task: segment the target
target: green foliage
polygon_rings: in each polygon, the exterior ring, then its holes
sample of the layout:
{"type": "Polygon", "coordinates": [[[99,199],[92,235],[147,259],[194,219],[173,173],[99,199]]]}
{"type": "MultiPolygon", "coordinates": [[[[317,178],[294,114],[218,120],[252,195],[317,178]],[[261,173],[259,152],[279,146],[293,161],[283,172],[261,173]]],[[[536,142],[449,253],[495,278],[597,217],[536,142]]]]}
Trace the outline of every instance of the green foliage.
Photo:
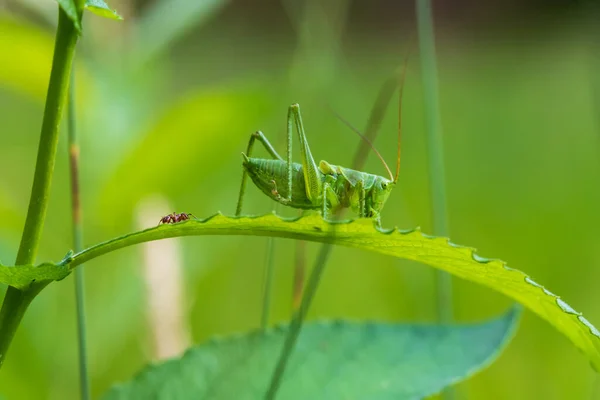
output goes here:
{"type": "Polygon", "coordinates": [[[116,12],[117,11],[112,9],[102,0],[87,0],[85,4],[85,8],[91,11],[100,16],[111,19],[120,20],[124,19],[116,12]]]}
{"type": "MultiPolygon", "coordinates": [[[[520,317],[520,307],[513,307],[502,317],[479,324],[465,325],[430,325],[346,322],[342,321],[305,323],[278,394],[283,399],[339,399],[343,398],[378,399],[418,399],[435,394],[447,386],[465,379],[492,362],[512,337],[520,317]]],[[[215,340],[189,350],[183,357],[147,367],[130,382],[115,387],[105,396],[105,400],[154,398],[159,399],[263,399],[276,361],[289,327],[285,325],[272,329],[215,340]]]]}

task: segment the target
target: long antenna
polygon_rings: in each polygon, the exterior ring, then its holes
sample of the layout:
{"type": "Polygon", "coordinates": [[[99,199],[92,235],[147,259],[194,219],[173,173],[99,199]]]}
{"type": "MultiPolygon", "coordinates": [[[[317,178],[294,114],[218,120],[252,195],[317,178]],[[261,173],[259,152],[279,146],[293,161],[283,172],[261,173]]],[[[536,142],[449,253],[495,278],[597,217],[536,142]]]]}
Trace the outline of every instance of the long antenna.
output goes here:
{"type": "MultiPolygon", "coordinates": [[[[410,46],[406,54],[400,73],[396,70],[394,74],[385,81],[381,87],[375,103],[372,107],[366,129],[366,133],[363,134],[337,113],[329,106],[328,107],[335,116],[347,126],[361,137],[377,155],[384,165],[390,176],[390,180],[396,183],[399,177],[401,150],[401,107],[405,78],[409,57],[413,46],[410,46]],[[398,145],[396,171],[395,177],[391,172],[387,164],[379,152],[375,148],[373,143],[385,114],[386,109],[397,87],[399,88],[398,119],[398,145]]],[[[367,148],[361,145],[355,155],[354,161],[352,165],[352,169],[361,169],[367,155],[367,148]]],[[[412,40],[413,33],[409,36],[412,40]]]]}
{"type": "Polygon", "coordinates": [[[383,164],[388,173],[390,177],[390,181],[394,179],[394,177],[391,170],[387,164],[384,159],[371,141],[356,128],[334,110],[329,107],[331,112],[343,123],[363,139],[367,143],[368,143],[371,148],[383,164]]]}
{"type": "MultiPolygon", "coordinates": [[[[364,131],[365,132],[364,136],[373,143],[375,141],[378,131],[392,97],[398,85],[398,75],[396,71],[393,75],[386,79],[380,88],[376,99],[371,110],[367,124],[364,131]]],[[[360,146],[356,153],[352,164],[352,168],[358,170],[362,169],[368,155],[368,146],[360,146]]]]}

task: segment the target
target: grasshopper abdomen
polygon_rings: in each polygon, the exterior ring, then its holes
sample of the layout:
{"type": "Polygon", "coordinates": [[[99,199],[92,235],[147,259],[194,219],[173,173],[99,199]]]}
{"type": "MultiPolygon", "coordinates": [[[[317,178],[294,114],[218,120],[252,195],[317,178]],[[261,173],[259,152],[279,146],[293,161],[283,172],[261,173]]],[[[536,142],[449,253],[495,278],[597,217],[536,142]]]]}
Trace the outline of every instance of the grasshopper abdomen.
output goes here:
{"type": "Polygon", "coordinates": [[[291,201],[285,201],[290,198],[288,193],[287,162],[280,160],[274,160],[258,158],[250,158],[246,157],[243,162],[243,166],[253,182],[261,191],[274,200],[291,207],[302,209],[316,209],[320,207],[314,204],[307,197],[306,192],[303,168],[301,164],[297,163],[292,163],[292,186],[291,201]]]}

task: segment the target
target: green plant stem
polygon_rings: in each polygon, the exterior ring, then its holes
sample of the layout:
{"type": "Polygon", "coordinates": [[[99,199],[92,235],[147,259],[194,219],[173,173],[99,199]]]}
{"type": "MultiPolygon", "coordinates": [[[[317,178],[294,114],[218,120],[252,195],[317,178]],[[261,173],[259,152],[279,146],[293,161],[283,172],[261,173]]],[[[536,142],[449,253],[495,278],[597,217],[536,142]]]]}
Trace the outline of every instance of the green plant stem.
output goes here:
{"type": "MultiPolygon", "coordinates": [[[[71,188],[72,216],[72,225],[73,245],[75,251],[81,251],[83,247],[83,235],[82,212],[79,177],[79,157],[80,151],[77,139],[75,119],[76,119],[75,106],[75,70],[71,75],[71,83],[69,91],[68,124],[69,164],[70,168],[71,188]]],[[[83,265],[75,271],[75,292],[78,336],[80,393],[81,399],[86,400],[90,400],[90,386],[88,369],[86,335],[85,309],[85,287],[84,272],[83,265]]]]}
{"type": "Polygon", "coordinates": [[[2,367],[9,347],[11,342],[27,308],[31,302],[35,297],[48,283],[42,284],[35,284],[26,290],[21,290],[11,287],[7,290],[0,313],[0,368],[2,367]]]}
{"type": "MultiPolygon", "coordinates": [[[[417,14],[422,73],[425,92],[425,98],[427,126],[427,140],[429,167],[429,177],[433,219],[433,231],[435,235],[448,236],[448,225],[447,221],[442,130],[439,108],[437,72],[433,25],[430,0],[418,0],[417,14]]],[[[449,274],[441,271],[438,275],[438,314],[440,323],[449,323],[452,319],[452,288],[449,274]]]]}
{"type": "Polygon", "coordinates": [[[332,248],[331,244],[324,244],[321,248],[313,270],[308,281],[304,295],[299,308],[295,313],[290,324],[290,328],[285,341],[284,346],[271,380],[270,386],[265,398],[269,400],[274,399],[279,388],[288,362],[293,350],[301,329],[302,325],[315,294],[332,248]]]}
{"type": "Polygon", "coordinates": [[[51,76],[47,94],[34,178],[26,221],[16,261],[16,266],[34,263],[38,248],[46,213],[57,149],[59,133],[59,124],[67,98],[72,61],[74,56],[77,34],[72,22],[60,8],[51,76]]]}
{"type": "Polygon", "coordinates": [[[81,399],[86,400],[90,399],[90,385],[88,368],[87,349],[86,321],[85,318],[85,307],[84,298],[85,300],[84,272],[83,268],[78,268],[75,272],[75,287],[78,337],[78,343],[79,357],[78,361],[79,365],[80,391],[81,399]]]}
{"type": "MultiPolygon", "coordinates": [[[[275,237],[267,237],[267,244],[265,270],[263,289],[263,300],[261,316],[261,329],[265,330],[268,326],[270,316],[272,289],[272,283],[275,265],[274,257],[275,249],[275,237]]],[[[273,211],[276,215],[279,210],[279,203],[275,203],[273,211]]]]}
{"type": "MultiPolygon", "coordinates": [[[[429,168],[429,177],[433,222],[433,234],[443,236],[448,236],[448,225],[447,220],[444,165],[442,131],[438,94],[438,79],[434,31],[431,0],[417,0],[417,22],[418,28],[422,75],[423,79],[427,128],[427,141],[429,168]]],[[[437,309],[437,318],[439,323],[447,324],[453,320],[452,281],[451,275],[443,271],[436,271],[437,309]]],[[[448,389],[444,391],[444,398],[450,399],[455,397],[453,389],[448,389]]]]}
{"type": "Polygon", "coordinates": [[[267,240],[266,263],[266,268],[265,270],[263,300],[261,318],[261,329],[266,329],[269,323],[270,311],[271,296],[272,290],[272,282],[274,267],[274,259],[275,239],[272,237],[268,237],[267,240]]]}
{"type": "Polygon", "coordinates": [[[292,303],[291,308],[292,314],[297,311],[300,306],[302,298],[304,287],[305,274],[306,264],[305,257],[306,259],[306,242],[299,239],[296,243],[296,249],[295,262],[294,277],[292,291],[292,303]]]}
{"type": "MultiPolygon", "coordinates": [[[[22,237],[15,264],[20,265],[32,264],[36,257],[46,212],[58,142],[59,124],[67,98],[69,82],[69,78],[77,40],[77,32],[72,22],[63,10],[59,6],[59,20],[56,34],[54,54],[50,79],[45,106],[35,171],[28,212],[22,237]]],[[[47,282],[33,283],[29,288],[22,291],[13,287],[9,287],[5,296],[0,314],[0,368],[4,362],[6,354],[16,330],[28,306],[36,295],[49,283],[47,282]]]]}

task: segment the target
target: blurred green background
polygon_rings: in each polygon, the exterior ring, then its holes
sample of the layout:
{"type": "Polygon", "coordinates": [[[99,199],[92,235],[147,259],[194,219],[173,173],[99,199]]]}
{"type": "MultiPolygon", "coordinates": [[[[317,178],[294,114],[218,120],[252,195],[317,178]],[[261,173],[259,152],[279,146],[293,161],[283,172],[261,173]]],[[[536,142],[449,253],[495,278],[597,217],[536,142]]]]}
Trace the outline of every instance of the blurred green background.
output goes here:
{"type": "MultiPolygon", "coordinates": [[[[126,18],[120,23],[86,14],[77,60],[77,123],[80,137],[85,243],[89,245],[157,223],[163,214],[186,211],[203,218],[217,212],[234,213],[241,175],[241,156],[251,132],[260,128],[283,153],[287,105],[299,101],[314,157],[349,166],[359,140],[326,109],[327,104],[362,129],[380,86],[415,43],[413,2],[331,0],[281,1],[114,1],[109,3],[126,18]]],[[[448,2],[435,7],[450,230],[453,242],[478,247],[480,255],[501,258],[558,294],[593,323],[600,324],[600,254],[598,93],[600,65],[596,9],[591,2],[477,2],[467,0],[448,2]]],[[[167,307],[162,315],[180,315],[180,322],[162,321],[177,331],[173,346],[204,342],[208,337],[253,329],[259,326],[266,238],[192,237],[141,247],[129,248],[95,260],[86,266],[89,358],[94,397],[158,357],[152,311],[163,304],[167,307]],[[162,271],[163,286],[151,283],[148,267],[162,271]]],[[[56,2],[3,0],[0,7],[0,260],[13,263],[29,197],[52,52],[56,2]]],[[[309,317],[429,322],[434,320],[434,272],[429,267],[345,248],[335,249],[309,317]]],[[[538,317],[526,312],[516,338],[496,363],[457,388],[460,395],[475,399],[586,399],[598,396],[597,379],[586,360],[565,338],[538,317]]],[[[73,277],[49,286],[32,304],[15,338],[0,378],[0,394],[9,399],[65,399],[79,396],[73,277]]],[[[423,93],[416,50],[410,60],[403,105],[402,165],[399,185],[383,211],[383,226],[431,228],[424,133],[423,93]]],[[[72,246],[66,135],[62,135],[39,261],[61,259],[72,246]]],[[[511,304],[505,297],[470,283],[454,280],[456,319],[473,322],[499,314],[511,304]]],[[[295,243],[276,239],[276,265],[272,321],[284,321],[289,317],[295,243]]],[[[376,144],[390,164],[395,158],[397,112],[390,106],[376,144]]],[[[274,204],[249,184],[244,213],[259,214],[273,210],[274,204]]],[[[365,171],[385,175],[382,165],[371,155],[365,171]]],[[[307,244],[309,265],[319,247],[307,244]]],[[[296,210],[279,208],[284,215],[297,215],[296,210]]]]}

